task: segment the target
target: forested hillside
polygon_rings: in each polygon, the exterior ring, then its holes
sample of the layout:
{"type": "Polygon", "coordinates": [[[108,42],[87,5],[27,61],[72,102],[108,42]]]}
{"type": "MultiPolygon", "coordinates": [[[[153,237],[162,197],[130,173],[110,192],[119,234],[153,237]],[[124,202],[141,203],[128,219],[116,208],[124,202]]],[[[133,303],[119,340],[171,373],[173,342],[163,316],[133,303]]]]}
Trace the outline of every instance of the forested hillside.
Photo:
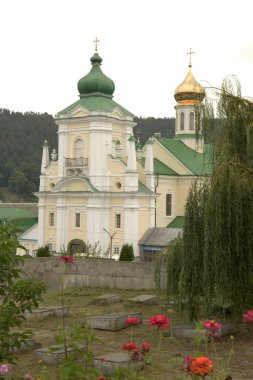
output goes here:
{"type": "MultiPolygon", "coordinates": [[[[41,114],[30,112],[23,113],[17,112],[12,112],[6,109],[0,109],[0,199],[4,202],[37,201],[32,192],[38,191],[43,142],[47,139],[51,152],[53,147],[57,149],[57,127],[52,116],[46,113],[41,114]]],[[[170,137],[174,136],[174,129],[175,119],[171,118],[150,118],[135,118],[137,125],[134,129],[135,136],[143,143],[156,132],[161,132],[162,137],[170,137]]]]}
{"type": "Polygon", "coordinates": [[[144,118],[141,117],[137,118],[138,117],[134,118],[134,120],[137,124],[137,125],[134,129],[134,133],[136,138],[140,137],[140,142],[143,143],[147,141],[149,137],[154,135],[154,133],[156,133],[160,132],[162,137],[172,138],[175,134],[175,118],[156,118],[152,117],[144,118]]]}
{"type": "Polygon", "coordinates": [[[46,113],[40,114],[29,112],[24,113],[14,112],[4,109],[0,109],[0,199],[5,202],[9,201],[8,194],[4,191],[6,188],[17,195],[16,201],[37,201],[33,194],[34,191],[38,190],[42,150],[42,146],[46,138],[50,146],[57,148],[57,127],[52,116],[46,113]]]}

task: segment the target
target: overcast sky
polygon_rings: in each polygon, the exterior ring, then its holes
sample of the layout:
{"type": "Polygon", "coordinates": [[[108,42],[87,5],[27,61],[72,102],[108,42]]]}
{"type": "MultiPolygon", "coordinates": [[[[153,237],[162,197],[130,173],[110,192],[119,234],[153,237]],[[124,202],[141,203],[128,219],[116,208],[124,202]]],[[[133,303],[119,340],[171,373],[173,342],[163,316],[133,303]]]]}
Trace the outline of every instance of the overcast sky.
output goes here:
{"type": "Polygon", "coordinates": [[[77,81],[90,71],[90,58],[94,52],[94,40],[96,36],[100,40],[98,52],[103,59],[102,69],[105,74],[115,81],[116,88],[113,99],[137,116],[173,117],[175,101],[173,95],[176,86],[181,83],[187,73],[188,65],[187,51],[191,48],[195,51],[192,60],[194,77],[203,85],[220,86],[222,79],[229,74],[236,74],[241,83],[244,96],[253,96],[253,27],[252,23],[253,5],[252,0],[190,0],[70,0],[2,0],[0,31],[1,38],[0,73],[0,107],[16,111],[30,111],[55,114],[78,99],[77,81]]]}

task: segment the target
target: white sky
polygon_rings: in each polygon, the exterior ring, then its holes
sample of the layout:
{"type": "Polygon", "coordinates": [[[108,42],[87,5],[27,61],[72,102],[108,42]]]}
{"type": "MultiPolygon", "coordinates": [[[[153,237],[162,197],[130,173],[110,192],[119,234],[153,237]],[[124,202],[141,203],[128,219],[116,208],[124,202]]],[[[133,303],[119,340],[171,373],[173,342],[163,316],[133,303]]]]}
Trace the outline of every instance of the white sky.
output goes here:
{"type": "Polygon", "coordinates": [[[247,0],[105,0],[2,0],[0,31],[1,40],[0,71],[0,107],[16,111],[48,112],[53,115],[78,99],[77,83],[80,78],[88,73],[91,67],[89,59],[94,53],[94,38],[98,37],[100,41],[98,51],[103,59],[102,71],[114,81],[116,86],[114,100],[138,116],[173,117],[175,101],[173,95],[175,88],[185,77],[188,67],[188,58],[186,54],[190,47],[196,52],[192,58],[194,76],[204,86],[208,82],[214,86],[220,86],[222,79],[229,74],[236,74],[241,83],[243,96],[253,96],[253,0],[247,0]]]}

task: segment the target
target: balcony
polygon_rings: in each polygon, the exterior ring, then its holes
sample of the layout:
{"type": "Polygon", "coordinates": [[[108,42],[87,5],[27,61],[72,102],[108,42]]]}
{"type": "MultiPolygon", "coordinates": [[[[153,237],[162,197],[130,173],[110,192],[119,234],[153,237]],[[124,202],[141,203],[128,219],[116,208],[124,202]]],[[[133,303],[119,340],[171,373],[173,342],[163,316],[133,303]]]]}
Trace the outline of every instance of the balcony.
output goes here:
{"type": "Polygon", "coordinates": [[[65,166],[69,168],[80,168],[87,167],[88,165],[88,158],[80,157],[78,158],[65,158],[65,166]]]}
{"type": "Polygon", "coordinates": [[[78,157],[80,158],[65,158],[65,162],[66,172],[67,176],[72,176],[87,175],[88,162],[88,158],[82,157],[78,157]]]}

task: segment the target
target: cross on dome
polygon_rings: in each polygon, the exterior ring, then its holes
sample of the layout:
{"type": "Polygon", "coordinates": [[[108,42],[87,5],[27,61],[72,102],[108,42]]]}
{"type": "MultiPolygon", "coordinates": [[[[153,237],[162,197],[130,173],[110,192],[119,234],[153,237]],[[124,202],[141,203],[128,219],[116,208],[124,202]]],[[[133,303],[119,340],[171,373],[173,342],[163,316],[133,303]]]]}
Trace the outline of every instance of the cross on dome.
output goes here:
{"type": "Polygon", "coordinates": [[[196,53],[194,51],[193,52],[191,47],[188,53],[187,53],[189,56],[189,67],[192,67],[191,58],[192,54],[196,53]]]}
{"type": "Polygon", "coordinates": [[[97,36],[93,42],[95,43],[95,52],[99,51],[98,50],[98,46],[99,38],[98,40],[97,36]]]}

